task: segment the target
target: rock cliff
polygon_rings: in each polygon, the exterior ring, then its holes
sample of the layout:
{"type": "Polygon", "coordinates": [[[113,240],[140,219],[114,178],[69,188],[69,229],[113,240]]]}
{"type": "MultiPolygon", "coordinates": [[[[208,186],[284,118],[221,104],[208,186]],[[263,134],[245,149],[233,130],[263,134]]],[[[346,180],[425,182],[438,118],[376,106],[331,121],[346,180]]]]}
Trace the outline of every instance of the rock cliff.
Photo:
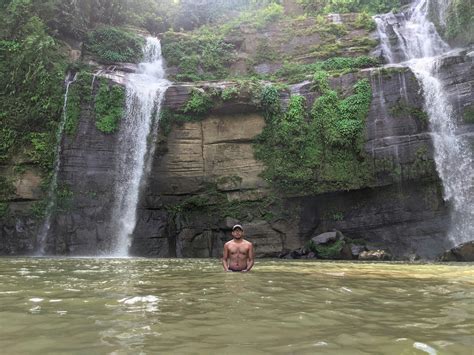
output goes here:
{"type": "MultiPolygon", "coordinates": [[[[141,256],[166,257],[215,257],[220,255],[225,241],[229,240],[231,226],[238,222],[244,225],[246,236],[254,243],[257,257],[274,257],[303,246],[314,236],[336,229],[352,240],[359,240],[374,249],[389,249],[395,258],[404,259],[416,254],[424,258],[433,259],[450,246],[444,237],[449,225],[449,206],[443,200],[443,191],[433,160],[433,151],[428,119],[423,108],[423,94],[413,73],[406,67],[396,65],[340,72],[329,79],[329,86],[342,95],[349,94],[357,81],[364,78],[370,83],[372,98],[364,129],[363,159],[371,174],[362,187],[347,189],[329,189],[319,193],[304,191],[297,193],[277,190],[261,176],[266,167],[262,161],[255,158],[255,143],[267,124],[262,107],[247,93],[240,92],[212,107],[201,117],[179,121],[160,131],[149,169],[142,183],[135,230],[132,237],[131,254],[141,256]]],[[[108,251],[112,242],[111,210],[114,202],[114,186],[119,177],[116,173],[118,135],[101,133],[97,128],[91,103],[82,103],[77,128],[74,133],[63,135],[58,180],[59,201],[46,245],[47,253],[62,255],[100,255],[108,251]]],[[[372,40],[354,49],[353,41],[358,35],[369,36],[368,30],[354,27],[357,19],[352,15],[343,15],[351,31],[341,31],[336,22],[328,25],[323,43],[315,31],[305,31],[305,25],[316,26],[315,19],[296,20],[295,39],[289,43],[274,24],[264,32],[242,29],[245,36],[240,38],[227,37],[240,52],[230,69],[233,73],[242,74],[253,71],[269,74],[276,72],[283,64],[272,57],[260,56],[265,51],[285,53],[286,58],[295,59],[302,53],[302,64],[322,57],[337,35],[349,44],[341,47],[340,55],[349,56],[367,52],[372,40]],[[269,36],[277,38],[273,43],[266,43],[269,36]],[[315,48],[306,48],[310,42],[315,48]]],[[[34,251],[38,231],[42,224],[41,216],[35,217],[30,213],[45,193],[40,189],[40,175],[33,165],[22,172],[20,180],[12,184],[8,216],[1,217],[0,254],[30,254],[34,251]]],[[[474,90],[473,51],[459,50],[446,55],[440,63],[440,75],[459,120],[459,133],[474,138],[474,90]]],[[[240,85],[232,80],[215,82],[177,83],[168,88],[163,105],[166,111],[181,113],[196,90],[211,94],[240,85]]],[[[307,112],[321,93],[307,80],[281,90],[280,103],[286,109],[292,95],[304,95],[307,112]]],[[[126,74],[137,69],[134,65],[123,64],[97,68],[96,73],[111,85],[123,85],[126,74]]],[[[6,182],[14,166],[0,166],[0,177],[6,182]]],[[[93,81],[91,95],[97,95],[98,84],[93,81]]]]}
{"type": "MultiPolygon", "coordinates": [[[[254,157],[253,144],[266,123],[258,107],[241,99],[231,100],[212,111],[200,121],[174,124],[168,135],[161,134],[149,174],[143,185],[136,229],[133,236],[132,254],[150,256],[207,257],[220,255],[223,243],[230,238],[230,227],[237,221],[244,225],[246,234],[255,245],[257,256],[273,256],[303,246],[312,236],[336,228],[350,238],[363,240],[371,246],[388,248],[397,259],[415,253],[426,258],[433,258],[448,246],[443,238],[448,224],[448,207],[442,200],[442,189],[432,161],[432,148],[427,122],[422,110],[423,98],[416,80],[409,69],[401,67],[384,67],[341,76],[330,81],[333,87],[346,91],[359,76],[370,79],[373,96],[366,124],[365,154],[375,169],[374,179],[364,188],[348,191],[337,191],[314,195],[286,196],[273,190],[260,176],[265,166],[254,157]]],[[[56,216],[52,231],[56,237],[48,242],[48,251],[57,254],[100,254],[110,243],[107,225],[113,196],[111,192],[114,180],[114,150],[118,143],[114,135],[106,135],[95,129],[89,107],[83,107],[77,133],[64,137],[59,182],[70,190],[68,205],[56,216]]],[[[445,58],[442,64],[442,74],[453,103],[461,116],[469,114],[473,100],[472,84],[474,80],[472,54],[463,50],[445,58]]],[[[30,219],[17,218],[6,223],[2,229],[2,254],[23,254],[33,251],[36,224],[30,219]]],[[[184,105],[192,91],[190,85],[175,84],[166,93],[164,107],[177,110],[184,105]]],[[[304,95],[309,106],[317,96],[308,83],[289,87],[288,94],[281,97],[283,104],[291,91],[304,95]]],[[[25,183],[17,185],[17,194],[25,199],[34,193],[36,184],[25,183]]],[[[472,124],[463,122],[461,134],[472,134],[472,124]]]]}

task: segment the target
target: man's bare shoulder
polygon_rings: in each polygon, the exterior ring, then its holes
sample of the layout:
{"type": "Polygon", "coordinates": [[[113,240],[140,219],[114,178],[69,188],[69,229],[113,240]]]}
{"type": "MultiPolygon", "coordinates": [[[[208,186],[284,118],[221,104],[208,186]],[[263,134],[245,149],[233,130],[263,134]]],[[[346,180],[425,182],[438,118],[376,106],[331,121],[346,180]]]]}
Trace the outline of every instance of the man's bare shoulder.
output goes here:
{"type": "Polygon", "coordinates": [[[238,245],[242,244],[247,246],[248,245],[253,245],[250,241],[243,239],[239,242],[235,242],[233,239],[229,241],[224,244],[226,246],[234,245],[234,244],[238,245]]]}

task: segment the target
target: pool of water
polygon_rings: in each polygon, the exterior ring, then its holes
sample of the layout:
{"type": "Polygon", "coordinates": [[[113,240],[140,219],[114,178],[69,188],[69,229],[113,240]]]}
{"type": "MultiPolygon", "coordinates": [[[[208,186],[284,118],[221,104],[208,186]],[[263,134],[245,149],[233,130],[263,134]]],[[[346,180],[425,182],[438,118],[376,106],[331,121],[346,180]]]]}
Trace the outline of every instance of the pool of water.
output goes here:
{"type": "Polygon", "coordinates": [[[157,353],[202,354],[472,354],[474,343],[474,268],[472,264],[441,265],[435,264],[341,263],[306,261],[258,261],[251,273],[225,273],[217,260],[190,259],[100,259],[2,258],[0,264],[0,353],[7,354],[151,354],[157,353]]]}

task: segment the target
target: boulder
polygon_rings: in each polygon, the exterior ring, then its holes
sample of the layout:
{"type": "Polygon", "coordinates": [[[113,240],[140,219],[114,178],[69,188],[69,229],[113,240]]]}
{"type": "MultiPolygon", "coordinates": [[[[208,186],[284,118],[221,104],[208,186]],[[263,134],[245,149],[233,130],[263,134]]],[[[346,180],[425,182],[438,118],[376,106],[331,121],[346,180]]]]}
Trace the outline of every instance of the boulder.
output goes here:
{"type": "Polygon", "coordinates": [[[451,249],[446,251],[439,259],[441,261],[448,262],[452,261],[465,262],[470,262],[474,261],[474,240],[461,244],[451,249]]]}
{"type": "Polygon", "coordinates": [[[339,236],[337,231],[333,231],[331,232],[327,232],[323,233],[311,238],[311,241],[317,245],[332,243],[336,241],[337,241],[339,236]]]}
{"type": "Polygon", "coordinates": [[[382,261],[383,260],[392,260],[392,257],[391,253],[387,250],[382,250],[378,249],[380,250],[374,250],[364,251],[359,254],[359,260],[373,261],[376,260],[382,261]]]}
{"type": "Polygon", "coordinates": [[[351,254],[354,259],[357,259],[362,252],[367,251],[367,249],[364,245],[360,245],[352,244],[350,246],[351,250],[351,254]]]}

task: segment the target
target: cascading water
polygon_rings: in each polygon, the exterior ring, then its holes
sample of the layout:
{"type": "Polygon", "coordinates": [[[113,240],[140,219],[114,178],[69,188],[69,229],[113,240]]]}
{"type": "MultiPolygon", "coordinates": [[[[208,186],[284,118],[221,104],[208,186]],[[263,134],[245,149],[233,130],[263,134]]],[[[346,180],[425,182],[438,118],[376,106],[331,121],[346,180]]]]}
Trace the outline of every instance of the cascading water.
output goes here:
{"type": "Polygon", "coordinates": [[[154,136],[156,132],[155,123],[159,116],[160,108],[165,92],[170,83],[165,77],[160,41],[153,37],[148,37],[144,49],[144,62],[140,63],[138,72],[127,77],[126,90],[126,111],[121,124],[118,156],[117,176],[114,207],[112,213],[112,219],[115,241],[110,254],[119,257],[127,256],[130,243],[130,237],[135,227],[136,221],[136,212],[139,195],[139,187],[146,168],[146,157],[149,146],[153,146],[154,136]]]}
{"type": "MultiPolygon", "coordinates": [[[[437,32],[433,23],[429,21],[428,16],[430,0],[416,0],[406,13],[395,15],[391,13],[375,17],[381,42],[381,49],[387,61],[391,63],[404,62],[410,67],[421,84],[425,98],[425,108],[429,116],[430,124],[434,146],[436,166],[444,188],[444,198],[452,204],[452,224],[448,235],[454,245],[474,239],[474,157],[468,141],[460,135],[456,134],[457,128],[455,115],[442,82],[437,76],[438,72],[440,57],[451,49],[449,45],[444,42],[437,32]]],[[[437,5],[446,5],[447,0],[437,0],[437,5]]]]}
{"type": "Polygon", "coordinates": [[[48,235],[51,225],[51,220],[54,207],[57,201],[56,191],[58,174],[60,166],[61,144],[61,140],[65,125],[67,116],[67,108],[69,88],[72,83],[77,79],[77,74],[68,73],[64,83],[66,87],[64,97],[62,119],[56,133],[56,145],[55,158],[52,179],[49,187],[48,196],[48,204],[46,208],[46,217],[37,237],[36,255],[46,255],[46,247],[48,235]]]}

